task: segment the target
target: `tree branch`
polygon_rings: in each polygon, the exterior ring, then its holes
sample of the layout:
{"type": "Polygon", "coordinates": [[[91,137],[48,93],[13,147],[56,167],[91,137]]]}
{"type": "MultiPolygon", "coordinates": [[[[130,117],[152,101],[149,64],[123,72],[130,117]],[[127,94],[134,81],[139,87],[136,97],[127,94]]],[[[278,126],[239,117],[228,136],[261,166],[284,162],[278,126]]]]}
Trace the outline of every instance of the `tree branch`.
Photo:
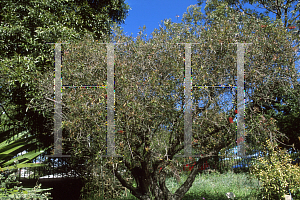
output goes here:
{"type": "Polygon", "coordinates": [[[8,114],[3,106],[0,104],[0,105],[2,108],[4,112],[11,121],[18,122],[17,120],[13,120],[8,114]]]}
{"type": "Polygon", "coordinates": [[[266,6],[263,2],[260,1],[260,4],[264,6],[263,7],[257,6],[259,8],[264,8],[270,12],[274,13],[276,15],[276,19],[278,14],[278,13],[272,10],[271,10],[267,7],[266,6]]]}
{"type": "Polygon", "coordinates": [[[187,179],[176,191],[174,194],[175,195],[182,198],[187,191],[189,190],[192,185],[194,181],[196,176],[198,173],[199,166],[197,165],[195,165],[187,179]]]}
{"type": "Polygon", "coordinates": [[[65,104],[61,102],[61,103],[54,100],[50,98],[46,97],[44,98],[48,100],[49,100],[55,103],[59,103],[64,106],[67,106],[65,104]]]}
{"type": "MultiPolygon", "coordinates": [[[[113,172],[122,185],[122,186],[127,188],[131,191],[133,195],[138,196],[142,195],[138,192],[137,188],[135,188],[131,185],[127,183],[127,182],[121,175],[118,171],[118,165],[116,170],[113,170],[113,172]]],[[[113,169],[111,168],[113,167],[109,166],[110,169],[113,169]]]]}
{"type": "MultiPolygon", "coordinates": [[[[239,5],[239,8],[244,12],[239,11],[240,13],[244,13],[252,17],[253,17],[253,15],[249,13],[245,12],[245,11],[242,7],[240,2],[238,1],[240,0],[237,1],[239,5]]],[[[238,6],[235,1],[236,8],[238,6]]]]}

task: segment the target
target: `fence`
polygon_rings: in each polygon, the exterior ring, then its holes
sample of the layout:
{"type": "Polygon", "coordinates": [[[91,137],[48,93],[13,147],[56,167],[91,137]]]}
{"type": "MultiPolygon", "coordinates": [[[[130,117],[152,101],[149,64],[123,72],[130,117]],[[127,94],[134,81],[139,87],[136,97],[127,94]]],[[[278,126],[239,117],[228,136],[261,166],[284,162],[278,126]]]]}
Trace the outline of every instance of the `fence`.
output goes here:
{"type": "MultiPolygon", "coordinates": [[[[251,161],[252,161],[257,158],[258,158],[258,154],[253,154],[255,155],[248,156],[244,158],[237,157],[231,156],[233,157],[216,157],[204,162],[200,165],[199,171],[203,171],[209,169],[214,169],[218,171],[222,172],[230,170],[234,170],[235,172],[248,171],[249,171],[249,167],[251,166],[251,161]]],[[[185,171],[191,171],[196,163],[194,160],[193,162],[187,163],[182,166],[182,170],[185,171]]],[[[290,154],[293,161],[293,164],[299,165],[299,159],[295,159],[300,157],[300,151],[297,152],[291,153],[290,154]]]]}
{"type": "MultiPolygon", "coordinates": [[[[44,167],[28,168],[21,168],[16,171],[17,176],[19,179],[38,179],[69,178],[79,178],[83,175],[78,172],[76,168],[73,168],[70,164],[67,159],[71,159],[69,158],[49,158],[46,160],[42,162],[46,164],[46,166],[44,167]]],[[[37,162],[37,158],[36,160],[35,158],[34,163],[43,163],[41,162],[37,162]]]]}
{"type": "MultiPolygon", "coordinates": [[[[65,158],[49,158],[44,162],[48,165],[46,167],[30,168],[31,169],[22,168],[17,171],[17,176],[19,180],[30,179],[46,179],[69,178],[81,178],[87,174],[81,174],[77,169],[70,166],[70,162],[68,162],[70,158],[65,158]]],[[[225,171],[231,169],[248,168],[250,165],[250,161],[258,157],[257,153],[256,155],[252,155],[245,158],[234,157],[213,157],[209,160],[201,163],[199,170],[201,171],[209,169],[215,169],[221,171],[225,171]]],[[[186,161],[182,163],[180,167],[184,171],[190,171],[194,167],[197,158],[190,161],[186,161]]],[[[300,151],[296,152],[290,154],[292,159],[294,162],[296,158],[300,157],[300,151]]],[[[36,161],[36,158],[34,163],[41,163],[36,161]]]]}

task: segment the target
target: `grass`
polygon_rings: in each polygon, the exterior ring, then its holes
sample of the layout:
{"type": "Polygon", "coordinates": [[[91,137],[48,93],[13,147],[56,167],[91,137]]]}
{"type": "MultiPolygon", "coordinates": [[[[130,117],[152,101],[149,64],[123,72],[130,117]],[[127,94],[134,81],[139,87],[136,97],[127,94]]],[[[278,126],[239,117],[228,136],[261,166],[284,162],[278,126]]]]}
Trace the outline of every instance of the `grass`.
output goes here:
{"type": "MultiPolygon", "coordinates": [[[[235,194],[235,200],[243,199],[243,200],[247,199],[256,200],[256,192],[258,188],[258,180],[252,179],[248,173],[242,173],[236,174],[230,171],[229,172],[222,174],[216,172],[216,173],[198,175],[189,191],[184,196],[183,200],[192,200],[196,199],[215,200],[215,199],[222,200],[228,200],[225,193],[231,192],[235,194]]],[[[170,179],[168,184],[169,184],[168,188],[173,192],[181,185],[174,185],[174,182],[170,179]]],[[[187,177],[183,177],[183,181],[185,181],[187,177]]]]}
{"type": "MultiPolygon", "coordinates": [[[[257,200],[258,182],[257,180],[250,177],[249,173],[239,173],[237,174],[230,171],[223,174],[216,172],[209,174],[207,173],[199,174],[196,178],[192,186],[188,192],[184,196],[183,200],[228,200],[225,193],[231,192],[235,194],[235,200],[257,200]]],[[[173,177],[167,179],[166,185],[173,194],[187,178],[187,174],[181,177],[181,181],[179,185],[173,177]]],[[[124,200],[138,200],[134,196],[127,192],[127,197],[121,198],[124,200]]],[[[89,200],[93,198],[87,198],[84,200],[89,200]]]]}

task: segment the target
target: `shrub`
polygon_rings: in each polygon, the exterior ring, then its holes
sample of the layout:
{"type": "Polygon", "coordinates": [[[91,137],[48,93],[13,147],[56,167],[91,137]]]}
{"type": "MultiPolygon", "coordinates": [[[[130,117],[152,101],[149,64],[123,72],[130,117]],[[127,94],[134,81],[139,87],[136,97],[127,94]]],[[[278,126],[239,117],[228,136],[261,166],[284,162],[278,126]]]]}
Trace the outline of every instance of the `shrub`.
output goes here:
{"type": "Polygon", "coordinates": [[[271,144],[270,140],[267,140],[267,145],[263,145],[268,148],[268,154],[264,154],[266,156],[257,158],[257,162],[253,163],[250,169],[251,174],[253,174],[259,180],[261,188],[260,191],[260,195],[262,199],[284,199],[284,195],[288,195],[290,192],[294,195],[298,196],[300,193],[300,168],[297,166],[291,164],[291,157],[286,151],[281,149],[276,143],[271,144]]]}
{"type": "Polygon", "coordinates": [[[53,188],[41,189],[40,190],[41,184],[37,185],[33,188],[23,188],[23,186],[17,186],[21,184],[22,183],[18,181],[17,182],[15,173],[12,173],[7,176],[9,177],[4,177],[4,175],[0,174],[0,182],[1,186],[0,187],[0,199],[3,200],[8,200],[21,199],[19,200],[28,199],[41,199],[45,200],[52,199],[51,197],[48,197],[51,193],[39,194],[44,191],[50,190],[53,188]]]}

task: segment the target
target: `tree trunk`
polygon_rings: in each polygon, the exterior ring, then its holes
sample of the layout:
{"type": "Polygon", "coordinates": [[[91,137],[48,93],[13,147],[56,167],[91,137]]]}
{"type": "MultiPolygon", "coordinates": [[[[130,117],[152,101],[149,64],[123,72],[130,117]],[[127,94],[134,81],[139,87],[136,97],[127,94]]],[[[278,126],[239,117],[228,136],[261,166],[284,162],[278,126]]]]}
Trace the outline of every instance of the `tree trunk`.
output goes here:
{"type": "Polygon", "coordinates": [[[118,179],[124,187],[128,188],[135,197],[141,200],[181,200],[192,185],[194,181],[197,174],[199,162],[198,165],[195,165],[186,181],[179,187],[173,195],[166,186],[166,172],[162,171],[160,173],[157,171],[151,173],[139,167],[131,168],[131,172],[137,184],[137,187],[134,187],[131,185],[115,170],[115,174],[118,179]]]}

